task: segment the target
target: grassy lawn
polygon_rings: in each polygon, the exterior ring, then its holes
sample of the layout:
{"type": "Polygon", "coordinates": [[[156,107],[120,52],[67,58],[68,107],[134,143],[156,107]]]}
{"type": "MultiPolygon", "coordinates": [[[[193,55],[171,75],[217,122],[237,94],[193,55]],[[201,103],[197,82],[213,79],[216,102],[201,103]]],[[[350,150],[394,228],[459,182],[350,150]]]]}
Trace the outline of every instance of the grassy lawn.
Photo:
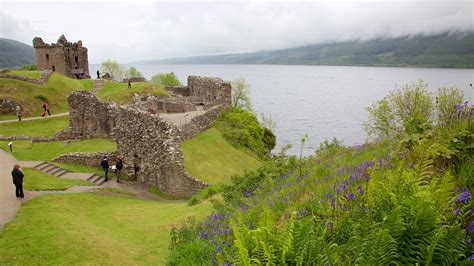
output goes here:
{"type": "Polygon", "coordinates": [[[0,78],[0,98],[12,98],[23,107],[23,118],[41,115],[42,109],[42,101],[36,97],[45,96],[49,101],[52,114],[66,112],[68,109],[67,98],[73,91],[80,90],[91,90],[95,82],[91,80],[80,80],[72,79],[57,73],[52,73],[47,84],[44,86],[28,82],[12,79],[0,78]]]}
{"type": "Polygon", "coordinates": [[[25,175],[24,180],[24,190],[64,190],[69,188],[73,186],[88,186],[93,185],[92,183],[84,180],[72,179],[61,178],[53,176],[35,169],[29,168],[22,168],[25,175]]]}
{"type": "Polygon", "coordinates": [[[132,89],[128,89],[128,84],[112,81],[106,81],[105,85],[99,93],[98,96],[102,99],[109,101],[116,102],[120,104],[125,104],[130,103],[132,97],[135,93],[139,94],[144,93],[164,96],[168,94],[164,88],[160,85],[148,82],[140,82],[132,83],[132,89]]]}
{"type": "Polygon", "coordinates": [[[0,135],[7,136],[23,135],[26,136],[54,136],[55,133],[63,129],[67,129],[69,126],[69,116],[64,116],[62,117],[48,118],[36,120],[16,122],[6,123],[0,124],[0,135]]]}
{"type": "MultiPolygon", "coordinates": [[[[102,139],[98,138],[94,139],[80,140],[65,146],[63,141],[31,143],[31,141],[14,141],[13,147],[14,151],[13,155],[19,160],[40,160],[49,161],[63,153],[78,152],[87,152],[110,151],[116,151],[116,143],[109,139],[102,139]]],[[[7,144],[10,141],[0,141],[0,147],[6,151],[9,151],[7,144]]]]}
{"type": "Polygon", "coordinates": [[[40,79],[42,71],[38,71],[20,70],[11,70],[13,71],[9,71],[8,74],[17,75],[28,77],[34,79],[40,79]]]}
{"type": "MultiPolygon", "coordinates": [[[[74,164],[70,163],[64,163],[54,162],[53,164],[59,167],[69,171],[71,172],[82,173],[95,173],[102,176],[104,175],[104,172],[100,166],[100,162],[97,162],[97,167],[91,167],[83,165],[74,164]]],[[[111,172],[108,176],[113,177],[116,175],[111,172]]]]}
{"type": "Polygon", "coordinates": [[[23,204],[16,217],[13,221],[7,224],[0,235],[0,264],[54,264],[135,265],[139,264],[158,265],[164,265],[169,252],[170,230],[173,224],[178,224],[193,215],[198,221],[210,213],[212,208],[210,203],[206,202],[193,206],[189,206],[184,202],[168,202],[139,200],[126,195],[108,195],[103,193],[51,194],[36,198],[23,204]]]}
{"type": "Polygon", "coordinates": [[[192,175],[206,182],[213,183],[225,182],[229,181],[231,176],[241,174],[248,170],[256,170],[261,164],[257,157],[250,155],[250,152],[246,152],[238,149],[233,146],[224,139],[219,130],[212,128],[205,131],[193,139],[185,141],[182,145],[186,170],[192,175]]]}

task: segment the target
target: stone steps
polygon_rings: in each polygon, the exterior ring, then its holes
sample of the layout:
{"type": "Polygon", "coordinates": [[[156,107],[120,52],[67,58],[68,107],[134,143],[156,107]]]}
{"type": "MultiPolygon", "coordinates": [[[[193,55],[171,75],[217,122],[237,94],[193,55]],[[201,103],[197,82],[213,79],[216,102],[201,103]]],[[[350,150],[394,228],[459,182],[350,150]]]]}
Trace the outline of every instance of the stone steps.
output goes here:
{"type": "MultiPolygon", "coordinates": [[[[55,165],[48,162],[43,162],[33,167],[36,169],[56,177],[62,177],[66,174],[70,172],[55,165]]],[[[105,181],[105,179],[101,176],[97,174],[92,174],[86,178],[79,178],[81,179],[89,181],[98,186],[102,185],[105,181]]]]}
{"type": "Polygon", "coordinates": [[[105,83],[105,80],[101,79],[96,79],[95,82],[94,87],[91,92],[94,94],[97,94],[103,87],[105,83]]]}

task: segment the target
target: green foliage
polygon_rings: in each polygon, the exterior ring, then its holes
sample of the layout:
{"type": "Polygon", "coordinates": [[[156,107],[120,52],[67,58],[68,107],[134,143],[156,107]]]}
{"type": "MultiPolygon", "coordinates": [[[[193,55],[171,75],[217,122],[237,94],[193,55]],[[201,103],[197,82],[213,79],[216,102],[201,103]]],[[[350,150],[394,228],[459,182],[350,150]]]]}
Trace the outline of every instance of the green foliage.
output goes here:
{"type": "Polygon", "coordinates": [[[102,74],[109,73],[111,76],[113,80],[120,82],[122,81],[125,76],[126,78],[127,73],[126,69],[117,62],[117,61],[109,59],[109,60],[104,61],[102,62],[100,67],[100,71],[102,74]]]}
{"type": "Polygon", "coordinates": [[[236,80],[232,82],[232,107],[235,108],[240,108],[248,112],[253,112],[253,106],[251,102],[250,95],[249,85],[245,82],[245,80],[241,78],[236,80]]]}
{"type": "Polygon", "coordinates": [[[27,64],[29,65],[24,65],[19,68],[19,70],[28,70],[30,71],[37,70],[37,65],[35,64],[27,64]]]}
{"type": "Polygon", "coordinates": [[[159,84],[166,87],[167,86],[173,87],[176,86],[182,86],[182,85],[177,76],[174,72],[171,72],[167,73],[158,73],[152,76],[151,79],[152,82],[159,84]]]}
{"type": "Polygon", "coordinates": [[[127,71],[127,76],[128,78],[133,77],[143,77],[143,75],[139,70],[132,66],[133,67],[130,67],[127,71]]]}
{"type": "Polygon", "coordinates": [[[454,124],[458,119],[458,114],[455,109],[458,104],[459,106],[463,104],[464,96],[462,91],[456,88],[452,88],[448,89],[446,88],[442,88],[438,90],[438,94],[436,98],[436,107],[438,123],[441,126],[450,126],[454,124]]]}
{"type": "Polygon", "coordinates": [[[271,151],[267,148],[271,148],[271,136],[267,136],[269,142],[266,144],[264,140],[265,136],[265,129],[262,128],[255,115],[240,108],[235,108],[231,111],[227,111],[222,113],[215,123],[215,125],[222,133],[224,137],[234,145],[238,147],[244,147],[249,149],[256,153],[259,157],[263,157],[271,151]]]}
{"type": "Polygon", "coordinates": [[[4,123],[0,124],[0,135],[7,136],[54,136],[58,131],[67,129],[69,126],[69,116],[60,116],[62,117],[45,118],[45,119],[25,121],[18,122],[4,123]]]}
{"type": "Polygon", "coordinates": [[[266,150],[270,151],[274,149],[276,145],[276,137],[272,131],[268,128],[264,128],[264,133],[263,140],[266,150]]]}
{"type": "MultiPolygon", "coordinates": [[[[405,85],[402,90],[393,91],[385,98],[366,108],[369,115],[369,119],[364,125],[367,132],[371,135],[375,135],[382,138],[391,137],[398,138],[404,134],[419,134],[424,132],[433,126],[433,120],[434,106],[432,97],[427,90],[427,84],[420,80],[416,83],[409,85],[405,85]]],[[[458,89],[452,88],[450,89],[441,89],[437,98],[438,100],[437,110],[438,116],[438,123],[444,125],[448,124],[455,114],[452,112],[456,102],[462,101],[462,94],[458,89]]]]}

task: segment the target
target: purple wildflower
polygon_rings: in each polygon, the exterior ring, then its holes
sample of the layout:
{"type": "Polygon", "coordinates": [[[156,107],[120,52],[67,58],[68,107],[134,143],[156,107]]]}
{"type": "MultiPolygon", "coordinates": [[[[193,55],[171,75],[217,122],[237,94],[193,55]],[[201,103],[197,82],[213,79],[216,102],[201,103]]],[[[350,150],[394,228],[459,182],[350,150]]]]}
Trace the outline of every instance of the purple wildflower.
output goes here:
{"type": "Polygon", "coordinates": [[[336,188],[336,194],[338,194],[342,191],[341,190],[340,188],[336,188]]]}
{"type": "Polygon", "coordinates": [[[411,163],[410,166],[411,169],[414,169],[414,163],[411,163]]]}
{"type": "Polygon", "coordinates": [[[468,228],[468,232],[471,234],[474,233],[474,221],[471,221],[471,222],[468,228]]]}
{"type": "Polygon", "coordinates": [[[459,111],[461,109],[461,105],[460,104],[456,104],[454,108],[455,108],[455,110],[459,111]]]}
{"type": "Polygon", "coordinates": [[[350,201],[351,199],[351,201],[355,199],[356,197],[354,193],[350,192],[347,196],[350,201]]]}
{"type": "Polygon", "coordinates": [[[331,195],[328,191],[325,195],[327,197],[331,197],[331,195]]]}
{"type": "Polygon", "coordinates": [[[468,187],[464,187],[463,191],[458,197],[456,200],[456,203],[460,203],[461,202],[465,203],[469,202],[471,198],[471,194],[467,188],[468,187]]]}
{"type": "Polygon", "coordinates": [[[330,199],[330,204],[333,206],[335,206],[335,199],[333,198],[330,199]]]}
{"type": "Polygon", "coordinates": [[[469,102],[467,101],[465,101],[464,104],[464,106],[467,106],[469,102]]]}
{"type": "Polygon", "coordinates": [[[474,254],[472,255],[468,258],[468,260],[473,261],[474,259],[474,254]]]}
{"type": "Polygon", "coordinates": [[[470,246],[471,244],[472,246],[472,240],[469,236],[466,240],[466,244],[470,246]]]}
{"type": "Polygon", "coordinates": [[[357,188],[358,193],[361,195],[363,195],[364,192],[361,186],[359,185],[357,188]]]}
{"type": "Polygon", "coordinates": [[[459,207],[458,209],[457,207],[455,210],[454,208],[454,213],[455,215],[459,215],[460,211],[459,207]]]}
{"type": "Polygon", "coordinates": [[[300,219],[308,215],[309,211],[308,213],[308,210],[305,208],[303,209],[299,211],[298,210],[297,217],[299,219],[300,219]]]}

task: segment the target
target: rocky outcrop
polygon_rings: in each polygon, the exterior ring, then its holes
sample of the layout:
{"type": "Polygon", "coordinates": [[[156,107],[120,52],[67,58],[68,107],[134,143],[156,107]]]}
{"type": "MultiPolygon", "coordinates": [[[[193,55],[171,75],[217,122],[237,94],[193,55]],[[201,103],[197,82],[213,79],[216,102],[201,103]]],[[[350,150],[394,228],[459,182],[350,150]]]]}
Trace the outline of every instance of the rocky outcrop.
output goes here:
{"type": "Polygon", "coordinates": [[[0,98],[0,114],[15,114],[16,106],[19,104],[14,100],[16,99],[8,98],[0,98]]]}

